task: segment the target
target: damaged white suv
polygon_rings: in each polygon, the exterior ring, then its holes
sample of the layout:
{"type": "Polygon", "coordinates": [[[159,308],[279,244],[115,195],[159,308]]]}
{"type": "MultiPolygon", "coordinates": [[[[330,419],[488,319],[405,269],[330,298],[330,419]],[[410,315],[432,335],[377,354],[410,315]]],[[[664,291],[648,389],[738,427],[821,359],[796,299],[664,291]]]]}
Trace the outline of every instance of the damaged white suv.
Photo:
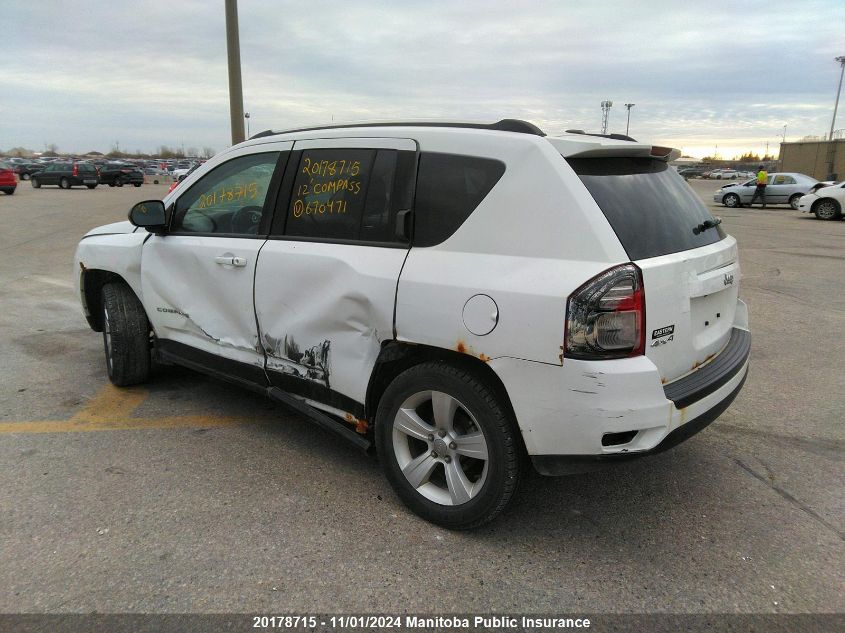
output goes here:
{"type": "Polygon", "coordinates": [[[494,124],[440,123],[385,123],[262,133],[215,156],[162,201],[145,201],[132,208],[129,221],[97,228],[79,242],[75,266],[83,309],[93,330],[103,332],[109,378],[117,385],[139,384],[148,377],[152,361],[184,365],[268,394],[364,449],[375,448],[391,485],[410,508],[430,521],[452,528],[471,528],[490,520],[507,505],[529,460],[541,474],[563,474],[669,448],[710,424],[730,403],[745,383],[750,347],[746,306],[738,299],[739,265],[736,245],[668,162],[677,152],[613,135],[604,137],[572,132],[553,139],[524,121],[504,120],[494,124]]]}

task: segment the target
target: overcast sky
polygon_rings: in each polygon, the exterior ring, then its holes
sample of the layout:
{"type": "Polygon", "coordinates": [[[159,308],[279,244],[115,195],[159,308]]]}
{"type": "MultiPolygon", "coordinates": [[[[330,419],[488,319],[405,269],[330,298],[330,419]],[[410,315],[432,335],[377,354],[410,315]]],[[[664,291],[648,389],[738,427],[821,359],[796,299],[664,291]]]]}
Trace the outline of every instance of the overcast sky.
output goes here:
{"type": "MultiPolygon", "coordinates": [[[[498,119],[507,117],[531,120],[551,135],[573,127],[597,132],[601,125],[601,100],[612,100],[609,131],[625,132],[627,103],[633,103],[629,133],[637,139],[679,147],[694,157],[717,153],[727,158],[747,150],[776,152],[785,124],[787,141],[828,133],[841,69],[834,57],[845,54],[845,4],[842,0],[793,2],[646,0],[615,1],[505,2],[466,0],[418,2],[298,2],[239,0],[239,16],[244,99],[251,132],[341,121],[392,118],[498,119]]],[[[41,151],[54,142],[62,152],[125,150],[150,152],[161,146],[224,149],[230,142],[224,0],[140,0],[110,2],[78,0],[3,0],[0,75],[0,149],[22,146],[41,151]]],[[[845,106],[843,102],[836,128],[845,128],[845,106]]]]}

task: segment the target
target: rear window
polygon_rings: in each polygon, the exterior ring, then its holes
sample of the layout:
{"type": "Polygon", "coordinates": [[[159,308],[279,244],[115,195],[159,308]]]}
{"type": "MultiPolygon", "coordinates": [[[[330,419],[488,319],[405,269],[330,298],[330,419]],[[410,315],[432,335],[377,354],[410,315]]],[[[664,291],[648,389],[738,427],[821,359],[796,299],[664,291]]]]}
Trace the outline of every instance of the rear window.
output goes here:
{"type": "Polygon", "coordinates": [[[611,225],[631,260],[638,260],[692,249],[718,242],[726,236],[720,226],[697,233],[692,230],[705,221],[714,219],[708,209],[680,176],[663,161],[647,158],[570,158],[566,160],[582,181],[611,225]]]}
{"type": "Polygon", "coordinates": [[[487,195],[505,172],[505,164],[497,160],[470,156],[423,152],[420,157],[415,208],[414,246],[431,246],[443,242],[457,230],[487,195]]]}

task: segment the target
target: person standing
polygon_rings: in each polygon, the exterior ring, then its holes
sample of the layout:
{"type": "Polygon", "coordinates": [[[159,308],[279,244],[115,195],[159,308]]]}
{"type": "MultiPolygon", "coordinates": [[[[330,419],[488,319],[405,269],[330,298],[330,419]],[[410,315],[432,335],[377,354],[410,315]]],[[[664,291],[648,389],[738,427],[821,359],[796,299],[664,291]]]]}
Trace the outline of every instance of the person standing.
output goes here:
{"type": "Polygon", "coordinates": [[[760,165],[756,177],[756,187],[751,200],[748,205],[750,208],[758,197],[761,199],[763,209],[766,208],[766,188],[768,180],[768,174],[763,165],[760,165]]]}

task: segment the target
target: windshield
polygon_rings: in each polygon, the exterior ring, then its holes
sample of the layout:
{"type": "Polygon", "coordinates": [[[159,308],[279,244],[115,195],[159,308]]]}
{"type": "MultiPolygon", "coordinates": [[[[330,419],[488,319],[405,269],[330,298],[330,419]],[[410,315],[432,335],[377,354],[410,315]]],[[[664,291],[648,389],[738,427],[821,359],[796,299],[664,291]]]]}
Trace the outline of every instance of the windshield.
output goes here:
{"type": "Polygon", "coordinates": [[[715,220],[704,204],[680,176],[663,161],[649,158],[570,158],[566,160],[582,181],[611,225],[630,258],[636,260],[689,250],[717,242],[726,236],[721,227],[713,225],[709,230],[699,230],[702,225],[711,225],[715,220]]]}

